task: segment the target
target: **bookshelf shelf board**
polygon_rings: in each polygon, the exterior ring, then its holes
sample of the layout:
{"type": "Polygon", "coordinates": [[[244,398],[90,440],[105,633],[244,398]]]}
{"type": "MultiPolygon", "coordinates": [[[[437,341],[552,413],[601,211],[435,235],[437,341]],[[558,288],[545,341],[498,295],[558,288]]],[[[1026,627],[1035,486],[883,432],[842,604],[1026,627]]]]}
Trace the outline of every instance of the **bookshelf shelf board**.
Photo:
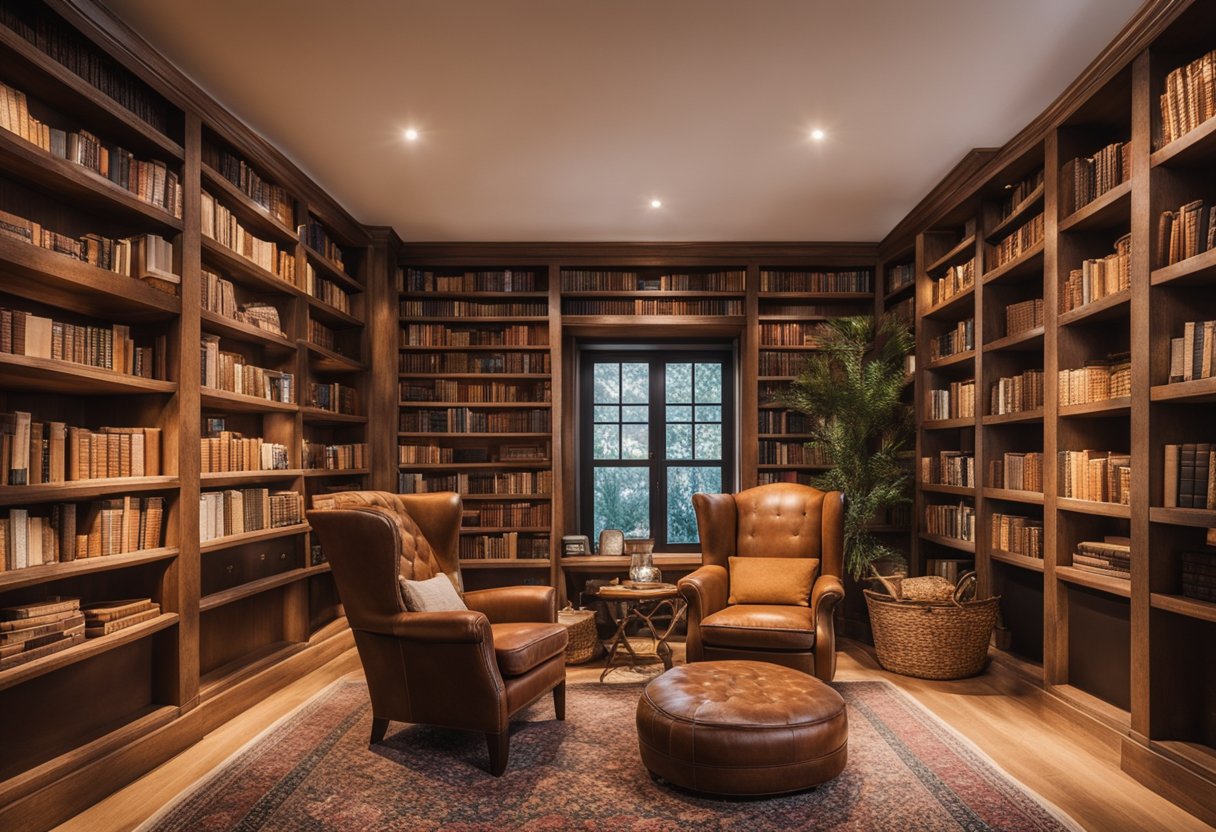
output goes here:
{"type": "Polygon", "coordinates": [[[260,483],[279,482],[296,478],[303,475],[303,471],[299,469],[274,469],[270,470],[259,470],[228,472],[212,472],[199,474],[202,488],[232,486],[237,487],[260,483]]]}
{"type": "Polygon", "coordinates": [[[926,430],[941,430],[967,428],[972,428],[976,425],[973,417],[967,417],[932,420],[924,420],[921,427],[926,430]]]}
{"type": "MultiPolygon", "coordinates": [[[[399,351],[408,352],[433,351],[445,352],[475,352],[480,351],[505,352],[546,351],[550,349],[550,344],[498,345],[424,345],[402,344],[399,351]]],[[[497,377],[500,374],[472,374],[480,379],[484,375],[493,375],[497,377]]],[[[437,374],[423,374],[427,377],[432,377],[437,374]]]]}
{"type": "Polygon", "coordinates": [[[201,167],[201,175],[204,189],[208,191],[237,216],[251,231],[260,232],[275,238],[275,242],[283,243],[290,247],[298,242],[298,237],[294,231],[271,214],[269,210],[260,205],[221,175],[218,171],[203,163],[201,167]]]}
{"type": "Polygon", "coordinates": [[[993,284],[998,282],[1011,283],[1026,278],[1038,278],[1041,282],[1043,270],[1043,256],[1045,243],[1041,240],[1014,259],[1007,262],[986,272],[983,276],[982,280],[985,285],[993,284]]]}
{"type": "Polygon", "coordinates": [[[759,344],[759,351],[774,351],[819,352],[820,350],[819,346],[815,344],[785,345],[759,344]]]}
{"type": "Polygon", "coordinates": [[[1205,528],[1216,528],[1216,510],[1200,508],[1184,508],[1155,506],[1149,508],[1149,516],[1150,522],[1170,525],[1205,528]]]}
{"type": "Polygon", "coordinates": [[[562,298],[627,298],[654,299],[658,298],[687,299],[707,298],[726,299],[742,299],[746,297],[746,293],[741,291],[681,290],[634,290],[632,291],[564,291],[560,293],[562,298]]]}
{"type": "Polygon", "coordinates": [[[1207,378],[1162,385],[1154,385],[1151,389],[1151,400],[1157,402],[1208,404],[1216,402],[1216,376],[1207,378]]]}
{"type": "Polygon", "coordinates": [[[74,560],[0,572],[0,590],[5,592],[27,586],[35,585],[77,576],[119,569],[172,559],[179,555],[178,547],[162,547],[135,552],[74,560]]]}
{"type": "Polygon", "coordinates": [[[544,322],[549,320],[548,316],[468,316],[403,316],[399,318],[400,323],[431,323],[486,324],[535,323],[544,322]]]}
{"type": "Polygon", "coordinates": [[[1110,703],[1071,684],[1055,684],[1046,687],[1047,691],[1068,703],[1096,717],[1119,732],[1125,734],[1130,730],[1131,722],[1130,712],[1110,703]]]}
{"type": "Polygon", "coordinates": [[[304,570],[309,577],[328,573],[332,571],[331,565],[327,562],[324,562],[306,567],[304,570]]]}
{"type": "Polygon", "coordinates": [[[80,395],[170,394],[176,391],[176,383],[123,374],[91,366],[20,355],[0,354],[0,388],[80,395]]]}
{"type": "Polygon", "coordinates": [[[770,464],[757,464],[758,470],[790,470],[813,471],[822,471],[829,470],[835,466],[823,464],[811,464],[807,463],[799,464],[781,464],[774,463],[770,464]]]}
{"type": "Polygon", "coordinates": [[[709,326],[725,328],[745,326],[747,319],[742,315],[723,315],[719,316],[707,315],[575,315],[563,314],[561,318],[564,325],[573,326],[626,326],[631,327],[702,326],[709,326]]]}
{"type": "Polygon", "coordinates": [[[411,299],[434,299],[485,300],[507,302],[515,300],[548,300],[548,292],[540,291],[510,291],[498,292],[494,291],[468,292],[404,291],[399,293],[400,297],[411,299]]]}
{"type": "Polygon", "coordinates": [[[462,493],[460,496],[463,501],[528,501],[547,502],[552,499],[552,494],[474,494],[462,493]]]}
{"type": "Polygon", "coordinates": [[[1150,593],[1151,607],[1172,612],[1181,615],[1216,623],[1216,603],[1174,594],[1150,593]]]}
{"type": "Polygon", "coordinates": [[[3,288],[5,292],[90,316],[112,318],[131,323],[172,318],[181,313],[181,298],[158,290],[137,278],[118,274],[61,254],[15,239],[0,236],[0,268],[3,272],[3,288]]]}
{"type": "Polygon", "coordinates": [[[1032,329],[1005,336],[983,345],[983,352],[1007,351],[1012,352],[1031,352],[1043,350],[1045,329],[1042,325],[1032,329]]]}
{"type": "Polygon", "coordinates": [[[4,690],[51,672],[101,655],[114,649],[149,636],[176,624],[180,617],[175,613],[165,613],[157,617],[105,636],[89,638],[74,646],[15,667],[0,672],[0,690],[4,690]]]}
{"type": "Polygon", "coordinates": [[[458,407],[462,407],[478,409],[548,409],[552,407],[552,402],[473,402],[451,401],[399,401],[397,406],[401,408],[420,409],[458,407]]]}
{"type": "Polygon", "coordinates": [[[67,107],[85,123],[85,128],[95,131],[107,140],[125,144],[131,142],[136,145],[132,150],[152,151],[179,160],[184,158],[183,147],[148,124],[108,96],[99,93],[98,89],[6,27],[0,25],[0,54],[11,77],[4,79],[36,99],[60,102],[66,97],[71,100],[67,107]]]}
{"type": "Polygon", "coordinates": [[[1056,501],[1057,508],[1061,511],[1098,516],[1127,519],[1131,517],[1130,505],[1072,498],[1058,497],[1056,501]]]}
{"type": "Polygon", "coordinates": [[[792,440],[809,440],[813,438],[812,434],[802,433],[761,433],[757,435],[758,439],[792,440]]]}
{"type": "Polygon", "coordinates": [[[551,380],[551,374],[544,373],[416,373],[398,372],[398,378],[429,379],[484,379],[489,378],[511,380],[540,381],[551,380]]]}
{"type": "Polygon", "coordinates": [[[986,415],[982,417],[982,424],[986,426],[1009,424],[1013,424],[1030,423],[1042,421],[1043,417],[1043,409],[1037,409],[1030,411],[1026,411],[995,415],[986,415]]]}
{"type": "Polygon", "coordinates": [[[272,412],[297,412],[297,405],[206,387],[202,387],[200,395],[201,407],[205,410],[249,413],[272,412]]]}
{"type": "Polygon", "coordinates": [[[304,295],[294,283],[281,278],[208,237],[201,236],[201,250],[204,267],[215,270],[225,277],[249,289],[259,292],[273,292],[285,294],[294,297],[300,297],[304,295]]]}
{"type": "Polygon", "coordinates": [[[533,559],[523,558],[488,558],[482,559],[474,558],[472,559],[460,559],[460,568],[483,569],[501,569],[550,568],[552,561],[548,558],[537,558],[533,559]]]}
{"type": "Polygon", "coordinates": [[[1207,164],[1216,158],[1216,120],[1209,118],[1190,131],[1150,155],[1150,167],[1165,165],[1188,167],[1207,164]]]}
{"type": "MultiPolygon", "coordinates": [[[[574,555],[561,557],[559,563],[565,571],[581,571],[585,572],[627,570],[630,565],[630,556],[602,555],[574,555]]],[[[701,553],[667,553],[653,555],[654,564],[660,568],[681,569],[693,569],[702,565],[701,553]]]]}
{"type": "Polygon", "coordinates": [[[1003,238],[1020,225],[1034,210],[1042,205],[1044,199],[1045,185],[1041,183],[1015,207],[1011,214],[1001,221],[984,235],[987,242],[995,242],[1003,238]]]}
{"type": "Polygon", "coordinates": [[[1150,281],[1153,286],[1170,285],[1176,286],[1209,285],[1216,283],[1216,248],[1175,263],[1152,271],[1150,281]]]}
{"type": "Polygon", "coordinates": [[[1072,232],[1103,230],[1126,226],[1130,223],[1131,187],[1130,179],[1109,190],[1059,222],[1058,232],[1072,232]]]}
{"type": "Polygon", "coordinates": [[[771,376],[762,376],[764,375],[756,377],[758,381],[781,382],[791,382],[797,379],[798,376],[789,375],[771,376]]]}
{"type": "Polygon", "coordinates": [[[200,599],[199,606],[200,612],[205,612],[300,580],[307,577],[307,570],[303,568],[297,568],[245,583],[219,592],[204,596],[200,599]]]}
{"type": "Polygon", "coordinates": [[[284,353],[293,352],[296,348],[294,344],[284,336],[280,336],[251,324],[235,320],[210,311],[200,310],[201,327],[204,332],[243,342],[257,345],[284,353]]]}
{"type": "Polygon", "coordinates": [[[996,549],[990,549],[988,552],[989,557],[994,560],[1021,568],[1042,573],[1044,570],[1044,561],[1040,558],[1036,558],[996,549]]]}
{"type": "Polygon", "coordinates": [[[923,541],[975,555],[976,546],[974,541],[967,541],[946,536],[926,533],[920,533],[919,538],[923,541]]]}
{"type": "Polygon", "coordinates": [[[327,325],[337,329],[361,327],[363,322],[351,314],[343,311],[315,297],[305,294],[310,317],[323,322],[327,325]]]}
{"type": "Polygon", "coordinates": [[[1126,416],[1130,413],[1131,401],[1130,395],[1101,401],[1081,404],[1060,406],[1057,411],[1060,418],[1094,417],[1109,417],[1113,418],[1126,416]]]}
{"type": "Polygon", "coordinates": [[[368,423],[368,417],[363,415],[337,413],[315,407],[303,406],[299,408],[305,423],[310,424],[364,424],[368,423]]]}
{"type": "Polygon", "coordinates": [[[463,535],[475,535],[498,534],[510,532],[515,532],[523,534],[551,534],[551,527],[515,527],[511,526],[499,527],[477,527],[467,526],[460,529],[459,533],[463,535]]]}
{"type": "Polygon", "coordinates": [[[361,372],[367,369],[367,365],[362,362],[311,342],[302,340],[297,343],[307,351],[310,367],[315,371],[327,373],[352,373],[361,372]]]}
{"type": "Polygon", "coordinates": [[[974,497],[977,490],[973,487],[969,487],[946,485],[927,483],[920,483],[919,486],[921,491],[929,493],[935,493],[974,497]]]}
{"type": "Polygon", "coordinates": [[[310,526],[306,523],[287,526],[265,529],[217,538],[200,543],[200,552],[205,553],[228,549],[245,544],[260,542],[299,535],[310,531],[310,526]]]}
{"type": "Polygon", "coordinates": [[[819,322],[832,320],[832,316],[820,315],[776,314],[770,315],[760,314],[757,321],[764,322],[819,322]]]}
{"type": "Polygon", "coordinates": [[[782,292],[761,290],[758,294],[758,300],[762,303],[767,300],[790,300],[836,302],[849,302],[872,301],[874,297],[873,292],[782,292]]]}
{"type": "Polygon", "coordinates": [[[359,468],[357,469],[307,469],[302,472],[303,477],[312,479],[317,479],[366,476],[371,472],[366,468],[359,468]]]}
{"type": "Polygon", "coordinates": [[[338,284],[347,292],[358,293],[365,291],[365,287],[354,278],[339,268],[334,262],[306,244],[301,241],[300,246],[307,256],[309,261],[313,266],[318,275],[338,284]]]}
{"type": "Polygon", "coordinates": [[[1090,572],[1070,566],[1056,566],[1055,571],[1056,576],[1061,580],[1125,598],[1130,598],[1131,590],[1131,582],[1127,579],[1090,572]]]}
{"type": "Polygon", "coordinates": [[[1040,492],[986,487],[982,489],[983,496],[987,499],[991,499],[1037,505],[1044,505],[1044,495],[1040,492]]]}
{"type": "Polygon", "coordinates": [[[199,699],[205,701],[275,665],[306,649],[309,644],[302,642],[275,641],[199,676],[199,699]]]}
{"type": "Polygon", "coordinates": [[[925,271],[929,275],[947,266],[957,264],[973,258],[976,244],[975,235],[969,235],[936,260],[926,266],[925,271]]]}
{"type": "Polygon", "coordinates": [[[125,189],[85,167],[54,156],[6,130],[0,130],[0,169],[38,188],[60,197],[93,209],[151,225],[147,230],[169,235],[182,231],[182,221],[163,209],[141,200],[125,189]]]}
{"type": "Polygon", "coordinates": [[[908,293],[915,287],[915,281],[911,281],[903,285],[888,292],[882,299],[885,308],[891,301],[908,293]]]}
{"type": "Polygon", "coordinates": [[[397,437],[402,438],[464,438],[487,439],[508,439],[512,438],[543,439],[551,438],[551,432],[398,432],[397,437]]]}
{"type": "Polygon", "coordinates": [[[973,305],[975,294],[975,288],[974,284],[930,307],[923,313],[923,317],[928,318],[957,319],[964,316],[973,305]]]}
{"type": "Polygon", "coordinates": [[[1057,320],[1058,326],[1062,327],[1082,324],[1086,325],[1104,322],[1117,317],[1128,317],[1131,294],[1129,290],[1124,290],[1060,314],[1057,320]]]}
{"type": "Polygon", "coordinates": [[[935,371],[957,366],[968,362],[973,362],[977,352],[973,349],[957,353],[926,363],[925,370],[930,371],[935,371]]]}
{"type": "Polygon", "coordinates": [[[516,461],[502,460],[498,461],[460,463],[402,463],[397,466],[401,470],[413,471],[478,470],[517,469],[548,469],[553,464],[548,460],[524,460],[516,461]]]}
{"type": "Polygon", "coordinates": [[[179,484],[177,476],[156,476],[95,479],[56,483],[20,486],[0,486],[0,507],[50,502],[67,502],[94,498],[114,494],[132,494],[174,490],[179,484]]]}

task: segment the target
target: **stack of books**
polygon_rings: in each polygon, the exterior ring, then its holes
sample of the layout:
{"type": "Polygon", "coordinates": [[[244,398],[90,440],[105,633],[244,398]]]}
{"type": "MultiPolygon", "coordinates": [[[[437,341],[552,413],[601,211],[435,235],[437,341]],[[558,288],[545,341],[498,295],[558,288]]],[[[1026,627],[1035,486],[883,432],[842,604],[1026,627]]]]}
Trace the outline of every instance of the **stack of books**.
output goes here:
{"type": "Polygon", "coordinates": [[[1130,547],[1130,538],[1122,537],[1106,536],[1102,542],[1079,542],[1072,558],[1072,566],[1080,570],[1127,579],[1131,578],[1130,547]]]}
{"type": "Polygon", "coordinates": [[[160,606],[149,598],[139,598],[127,600],[89,603],[82,607],[85,627],[84,632],[87,638],[101,637],[158,617],[161,613],[160,606]]]}
{"type": "Polygon", "coordinates": [[[86,636],[86,619],[81,613],[79,599],[71,598],[51,597],[40,601],[0,608],[0,671],[64,650],[81,642],[86,636]]]}

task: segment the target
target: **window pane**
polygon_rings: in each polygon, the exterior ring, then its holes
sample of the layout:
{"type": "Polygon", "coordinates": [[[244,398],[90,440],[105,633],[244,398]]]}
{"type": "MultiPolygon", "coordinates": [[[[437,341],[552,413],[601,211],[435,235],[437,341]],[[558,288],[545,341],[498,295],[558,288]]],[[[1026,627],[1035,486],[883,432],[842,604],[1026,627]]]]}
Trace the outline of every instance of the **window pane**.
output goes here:
{"type": "Polygon", "coordinates": [[[618,428],[617,424],[596,424],[594,428],[594,458],[599,459],[619,459],[620,453],[618,428]]]}
{"type": "Polygon", "coordinates": [[[599,533],[606,528],[623,530],[626,537],[650,537],[649,516],[650,491],[647,469],[643,467],[596,467],[593,473],[594,503],[593,529],[591,535],[593,541],[598,540],[599,533]]]}
{"type": "Polygon", "coordinates": [[[695,376],[696,403],[718,403],[722,401],[722,368],[720,364],[699,364],[695,365],[696,369],[695,376]]]}
{"type": "Polygon", "coordinates": [[[679,544],[697,543],[699,540],[692,500],[693,493],[720,493],[722,489],[722,472],[720,466],[670,467],[667,475],[668,495],[667,518],[668,533],[667,538],[670,544],[679,544]]]}
{"type": "Polygon", "coordinates": [[[621,387],[622,401],[626,403],[645,403],[649,401],[649,365],[642,363],[621,365],[621,387]]]}
{"type": "Polygon", "coordinates": [[[692,422],[692,408],[689,406],[672,406],[668,405],[666,409],[666,422],[692,422]]]}
{"type": "Polygon", "coordinates": [[[620,365],[616,363],[595,363],[594,368],[594,401],[598,403],[616,403],[620,401],[619,377],[620,365]]]}
{"type": "Polygon", "coordinates": [[[626,424],[621,426],[621,459],[647,459],[649,455],[648,438],[649,426],[644,424],[626,424]]]}
{"type": "Polygon", "coordinates": [[[666,368],[666,402],[671,403],[686,403],[692,401],[692,365],[687,363],[667,363],[666,368]]]}
{"type": "Polygon", "coordinates": [[[619,407],[611,405],[596,405],[594,408],[594,421],[602,423],[605,422],[614,422],[619,421],[619,407]]]}
{"type": "Polygon", "coordinates": [[[721,406],[715,405],[713,406],[700,406],[696,407],[696,420],[699,422],[722,422],[722,410],[721,406]]]}
{"type": "Polygon", "coordinates": [[[685,460],[693,458],[692,450],[692,426],[688,424],[667,424],[666,429],[666,458],[670,460],[685,460]]]}
{"type": "Polygon", "coordinates": [[[626,406],[622,408],[622,421],[627,422],[647,423],[649,420],[649,407],[644,405],[634,405],[632,406],[626,406]]]}
{"type": "Polygon", "coordinates": [[[698,460],[722,459],[722,426],[718,424],[696,424],[695,429],[695,455],[698,460]]]}

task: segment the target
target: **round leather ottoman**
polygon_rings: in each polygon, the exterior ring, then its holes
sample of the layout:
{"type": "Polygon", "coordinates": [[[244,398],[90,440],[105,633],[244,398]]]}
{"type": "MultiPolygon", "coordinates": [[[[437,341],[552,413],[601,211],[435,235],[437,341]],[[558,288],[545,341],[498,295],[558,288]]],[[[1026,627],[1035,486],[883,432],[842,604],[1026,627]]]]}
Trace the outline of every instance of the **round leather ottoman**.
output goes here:
{"type": "Polygon", "coordinates": [[[774,795],[806,789],[834,778],[843,770],[847,757],[847,720],[844,701],[832,688],[812,676],[779,665],[749,661],[717,661],[678,666],[649,682],[639,702],[636,717],[642,762],[653,775],[676,785],[700,792],[732,796],[774,795]]]}

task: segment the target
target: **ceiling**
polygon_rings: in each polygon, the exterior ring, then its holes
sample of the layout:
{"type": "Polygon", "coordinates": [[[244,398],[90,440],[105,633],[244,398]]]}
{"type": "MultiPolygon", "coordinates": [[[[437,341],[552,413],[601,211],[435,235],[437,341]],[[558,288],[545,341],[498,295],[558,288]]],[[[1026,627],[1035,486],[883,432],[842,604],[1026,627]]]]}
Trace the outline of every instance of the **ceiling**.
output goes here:
{"type": "Polygon", "coordinates": [[[393,226],[406,241],[774,241],[874,241],[880,239],[973,147],[1000,146],[1048,106],[1110,41],[1141,4],[1135,0],[622,0],[104,0],[114,11],[212,95],[286,153],[364,223],[393,226]],[[814,126],[827,132],[820,144],[807,139],[814,126]],[[421,133],[416,143],[403,140],[407,126],[421,133]]]}

